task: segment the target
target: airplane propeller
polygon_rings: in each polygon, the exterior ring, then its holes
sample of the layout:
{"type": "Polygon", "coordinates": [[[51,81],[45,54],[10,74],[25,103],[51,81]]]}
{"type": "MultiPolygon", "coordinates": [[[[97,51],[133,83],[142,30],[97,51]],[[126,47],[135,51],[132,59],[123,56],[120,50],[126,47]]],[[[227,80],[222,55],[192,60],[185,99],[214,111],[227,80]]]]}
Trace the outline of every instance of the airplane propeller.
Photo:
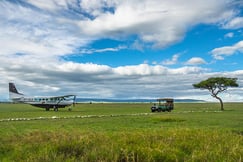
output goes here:
{"type": "Polygon", "coordinates": [[[77,95],[74,95],[73,102],[73,107],[75,107],[75,106],[76,102],[75,104],[76,96],[77,95]]]}
{"type": "Polygon", "coordinates": [[[70,106],[68,110],[71,111],[73,106],[74,108],[75,106],[76,95],[70,95],[69,97],[73,96],[73,102],[71,106],[71,108],[70,106]]]}

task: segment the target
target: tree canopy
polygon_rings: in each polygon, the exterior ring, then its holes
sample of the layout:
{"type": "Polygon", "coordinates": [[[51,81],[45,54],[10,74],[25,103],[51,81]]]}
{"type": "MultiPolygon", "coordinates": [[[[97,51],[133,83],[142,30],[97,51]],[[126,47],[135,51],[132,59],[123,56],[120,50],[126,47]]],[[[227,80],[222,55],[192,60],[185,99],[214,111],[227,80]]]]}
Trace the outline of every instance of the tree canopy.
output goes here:
{"type": "Polygon", "coordinates": [[[221,98],[217,96],[219,95],[218,94],[228,89],[228,87],[237,87],[239,86],[236,81],[237,81],[237,78],[218,77],[217,77],[212,77],[195,84],[193,84],[193,87],[196,88],[205,89],[209,90],[212,96],[213,97],[219,100],[221,105],[221,110],[224,110],[223,106],[223,102],[221,98]]]}

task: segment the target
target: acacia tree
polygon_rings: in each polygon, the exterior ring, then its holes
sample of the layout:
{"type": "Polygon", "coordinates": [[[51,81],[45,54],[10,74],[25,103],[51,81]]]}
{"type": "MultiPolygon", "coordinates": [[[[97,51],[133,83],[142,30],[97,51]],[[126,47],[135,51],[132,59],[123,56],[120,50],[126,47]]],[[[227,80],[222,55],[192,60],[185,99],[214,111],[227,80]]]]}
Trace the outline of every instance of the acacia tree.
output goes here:
{"type": "Polygon", "coordinates": [[[193,84],[194,89],[195,88],[206,89],[211,93],[211,96],[219,100],[220,101],[221,109],[222,110],[224,110],[223,103],[222,99],[218,96],[218,94],[226,90],[227,90],[228,87],[237,87],[239,86],[236,81],[237,81],[237,78],[233,78],[219,77],[212,77],[205,80],[204,80],[196,84],[193,84]]]}

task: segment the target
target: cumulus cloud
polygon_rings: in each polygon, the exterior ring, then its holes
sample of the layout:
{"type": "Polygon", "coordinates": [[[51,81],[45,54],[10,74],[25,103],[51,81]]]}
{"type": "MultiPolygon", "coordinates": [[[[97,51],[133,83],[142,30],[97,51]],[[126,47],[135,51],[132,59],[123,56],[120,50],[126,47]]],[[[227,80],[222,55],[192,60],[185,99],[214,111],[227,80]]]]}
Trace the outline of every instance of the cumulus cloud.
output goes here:
{"type": "Polygon", "coordinates": [[[195,65],[206,64],[206,61],[202,58],[198,57],[194,57],[190,59],[184,64],[189,65],[195,65]]]}
{"type": "MultiPolygon", "coordinates": [[[[114,12],[101,12],[97,9],[95,9],[99,11],[94,19],[90,19],[83,21],[78,22],[81,29],[84,33],[88,33],[91,35],[97,35],[103,37],[122,37],[133,34],[137,35],[142,41],[154,43],[154,47],[165,47],[179,41],[184,38],[184,34],[188,28],[199,23],[217,23],[228,18],[233,16],[235,14],[233,10],[229,10],[228,4],[224,1],[217,1],[213,2],[208,0],[203,2],[199,1],[188,1],[185,3],[182,1],[153,1],[143,0],[141,1],[115,1],[118,3],[112,3],[111,1],[107,1],[106,5],[110,3],[111,6],[115,9],[114,12]]],[[[89,11],[91,7],[87,7],[87,11],[89,11]]],[[[98,6],[102,5],[99,2],[98,6]]]]}
{"type": "MultiPolygon", "coordinates": [[[[243,78],[243,71],[237,71],[229,73],[211,73],[206,69],[192,66],[188,66],[177,68],[170,68],[160,65],[151,65],[145,64],[126,66],[112,67],[105,65],[101,65],[90,63],[59,62],[43,63],[43,66],[36,66],[36,62],[29,62],[27,63],[21,59],[17,63],[15,58],[10,58],[6,62],[1,65],[0,72],[1,76],[6,76],[0,80],[1,88],[1,92],[6,92],[6,93],[2,93],[2,98],[7,98],[7,84],[10,81],[15,82],[20,91],[28,95],[54,95],[75,94],[80,97],[107,98],[147,98],[170,97],[180,98],[187,97],[196,99],[195,94],[207,97],[203,99],[212,99],[206,95],[209,93],[206,91],[194,90],[192,84],[196,83],[206,78],[217,75],[231,77],[238,77],[241,85],[243,78]]],[[[238,90],[234,90],[237,95],[242,93],[238,90]]]]}
{"type": "Polygon", "coordinates": [[[211,51],[212,56],[216,59],[219,60],[223,60],[224,58],[224,57],[233,55],[234,54],[238,52],[241,53],[243,52],[243,41],[239,41],[239,42],[231,46],[227,46],[216,48],[211,51]]]}
{"type": "Polygon", "coordinates": [[[142,49],[141,45],[145,42],[151,43],[152,47],[162,48],[173,44],[183,39],[186,31],[193,26],[202,23],[217,23],[231,18],[236,13],[226,1],[213,1],[207,0],[202,2],[191,0],[186,3],[182,1],[164,1],[162,2],[157,0],[151,1],[150,0],[134,1],[95,0],[91,2],[86,0],[81,1],[69,0],[52,0],[44,2],[40,0],[29,0],[25,2],[21,1],[16,2],[3,0],[0,3],[1,8],[0,17],[1,24],[0,29],[0,42],[5,48],[0,50],[1,54],[26,53],[40,56],[53,55],[59,56],[76,52],[79,47],[84,47],[91,42],[100,38],[125,39],[131,35],[136,35],[138,39],[133,43],[140,42],[136,47],[142,49]]]}
{"type": "Polygon", "coordinates": [[[162,62],[163,65],[173,65],[177,63],[178,59],[180,56],[180,54],[176,54],[174,55],[173,55],[171,59],[168,59],[162,62]]]}
{"type": "Polygon", "coordinates": [[[223,26],[224,28],[229,29],[238,29],[243,28],[243,17],[236,17],[232,19],[223,26]]]}
{"type": "Polygon", "coordinates": [[[26,4],[22,2],[15,3],[8,1],[0,1],[1,10],[0,15],[0,20],[1,25],[0,28],[0,41],[1,45],[5,47],[0,49],[1,55],[8,55],[18,53],[23,53],[36,56],[34,57],[44,57],[59,56],[71,53],[78,47],[81,46],[86,45],[89,41],[86,36],[81,38],[78,36],[76,31],[78,28],[69,23],[65,23],[62,17],[56,17],[45,11],[41,11],[36,9],[32,6],[26,4]]]}
{"type": "Polygon", "coordinates": [[[226,38],[233,38],[234,37],[234,33],[232,32],[230,32],[226,34],[223,36],[226,38]]]}
{"type": "Polygon", "coordinates": [[[80,52],[80,54],[90,54],[97,53],[110,52],[114,52],[122,50],[128,48],[125,46],[123,46],[119,45],[121,46],[111,48],[97,49],[82,49],[80,52]]]}
{"type": "Polygon", "coordinates": [[[51,67],[39,67],[33,68],[33,65],[18,66],[12,67],[7,67],[7,63],[3,68],[3,71],[8,71],[8,78],[4,79],[6,85],[7,80],[16,82],[23,90],[27,91],[29,95],[38,95],[47,93],[49,94],[71,93],[75,93],[82,97],[129,97],[133,96],[140,97],[144,97],[166,95],[160,92],[161,91],[166,92],[171,82],[175,82],[175,86],[179,86],[186,81],[184,77],[178,80],[174,77],[187,74],[194,75],[204,71],[203,69],[189,67],[185,68],[171,69],[158,65],[152,66],[144,64],[133,66],[126,66],[113,68],[105,65],[88,64],[81,64],[68,62],[54,65],[51,67]]]}

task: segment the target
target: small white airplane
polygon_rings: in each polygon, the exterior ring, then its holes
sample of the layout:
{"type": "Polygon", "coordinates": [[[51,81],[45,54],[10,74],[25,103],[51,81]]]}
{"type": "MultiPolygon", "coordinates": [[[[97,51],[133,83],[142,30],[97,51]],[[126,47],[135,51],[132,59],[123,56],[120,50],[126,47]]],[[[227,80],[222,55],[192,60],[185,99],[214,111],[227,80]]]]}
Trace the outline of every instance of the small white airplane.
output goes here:
{"type": "Polygon", "coordinates": [[[46,97],[25,97],[24,94],[20,93],[19,93],[14,84],[15,83],[9,83],[9,96],[13,103],[26,103],[36,107],[45,108],[47,112],[48,111],[52,108],[55,110],[53,111],[58,111],[59,108],[65,108],[66,106],[70,106],[69,109],[70,112],[71,110],[71,105],[73,105],[74,107],[76,96],[77,95],[66,95],[62,96],[46,97]]]}

